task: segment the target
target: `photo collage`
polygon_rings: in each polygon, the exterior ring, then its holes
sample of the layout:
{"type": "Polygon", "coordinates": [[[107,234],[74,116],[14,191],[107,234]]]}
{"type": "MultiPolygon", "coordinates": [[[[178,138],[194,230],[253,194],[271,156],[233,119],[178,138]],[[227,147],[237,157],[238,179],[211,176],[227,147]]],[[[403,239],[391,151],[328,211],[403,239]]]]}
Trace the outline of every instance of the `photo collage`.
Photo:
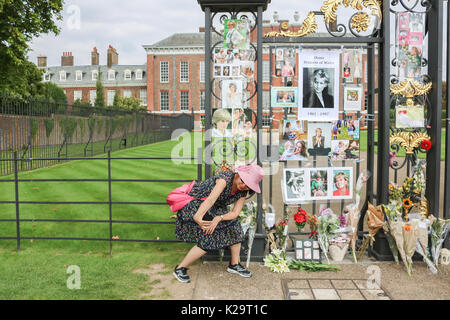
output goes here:
{"type": "Polygon", "coordinates": [[[216,95],[221,101],[220,108],[212,110],[212,138],[230,138],[235,139],[248,138],[254,136],[255,119],[252,112],[248,107],[248,101],[249,93],[246,89],[249,82],[254,80],[254,69],[256,56],[255,51],[250,44],[250,26],[247,20],[243,19],[224,19],[224,33],[222,46],[213,49],[213,76],[217,82],[217,86],[220,91],[220,95],[216,95]]]}
{"type": "Polygon", "coordinates": [[[299,204],[315,200],[332,200],[351,199],[353,196],[353,167],[319,167],[317,168],[285,168],[283,172],[282,189],[283,199],[286,204],[299,204]]]}
{"type": "Polygon", "coordinates": [[[330,122],[311,122],[296,120],[284,120],[282,123],[282,130],[280,130],[280,142],[279,147],[280,161],[297,160],[308,160],[308,156],[329,156],[331,160],[358,160],[360,157],[360,124],[359,120],[337,120],[330,122]]]}
{"type": "MultiPolygon", "coordinates": [[[[424,35],[425,17],[425,13],[415,12],[402,12],[397,14],[396,32],[397,40],[397,73],[399,81],[403,81],[407,79],[422,81],[422,58],[424,45],[423,41],[424,35]]],[[[401,104],[397,104],[395,108],[395,127],[404,129],[409,128],[423,128],[425,125],[425,111],[423,105],[408,106],[401,104]]]]}

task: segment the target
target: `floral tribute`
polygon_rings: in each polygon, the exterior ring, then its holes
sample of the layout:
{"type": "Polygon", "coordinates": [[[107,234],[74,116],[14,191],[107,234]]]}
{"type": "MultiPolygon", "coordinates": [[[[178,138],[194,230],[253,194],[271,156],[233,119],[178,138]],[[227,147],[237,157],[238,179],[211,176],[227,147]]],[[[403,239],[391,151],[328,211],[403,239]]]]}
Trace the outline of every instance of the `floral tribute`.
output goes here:
{"type": "MultiPolygon", "coordinates": [[[[398,257],[400,255],[409,276],[413,271],[412,257],[416,251],[420,254],[430,270],[433,274],[437,274],[439,270],[438,265],[438,261],[442,244],[449,231],[450,224],[450,220],[443,220],[430,215],[428,211],[428,203],[425,197],[425,171],[426,162],[420,159],[414,167],[412,176],[406,177],[402,184],[398,186],[393,183],[389,184],[389,193],[388,204],[381,204],[386,217],[386,221],[383,227],[392,253],[397,264],[399,263],[398,257]],[[429,235],[431,235],[431,243],[429,244],[429,235]]],[[[423,141],[421,148],[427,150],[431,147],[431,142],[427,141],[423,141]]]]}

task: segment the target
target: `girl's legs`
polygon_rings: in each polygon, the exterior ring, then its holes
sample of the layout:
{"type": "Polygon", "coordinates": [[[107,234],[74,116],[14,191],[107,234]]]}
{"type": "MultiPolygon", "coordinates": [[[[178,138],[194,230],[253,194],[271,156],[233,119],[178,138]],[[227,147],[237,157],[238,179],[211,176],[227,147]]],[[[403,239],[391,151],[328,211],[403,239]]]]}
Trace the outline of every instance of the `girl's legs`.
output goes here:
{"type": "Polygon", "coordinates": [[[182,268],[182,267],[186,268],[191,264],[200,258],[205,254],[208,252],[204,250],[195,245],[187,254],[183,260],[178,266],[177,268],[182,268]]]}

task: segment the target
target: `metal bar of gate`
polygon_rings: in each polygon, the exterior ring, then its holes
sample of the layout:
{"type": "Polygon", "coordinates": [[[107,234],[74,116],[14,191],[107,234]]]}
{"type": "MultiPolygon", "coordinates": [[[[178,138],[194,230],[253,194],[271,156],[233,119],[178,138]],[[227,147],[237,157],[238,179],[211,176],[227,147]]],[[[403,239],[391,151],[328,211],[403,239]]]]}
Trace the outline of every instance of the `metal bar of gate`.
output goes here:
{"type": "Polygon", "coordinates": [[[444,219],[450,219],[450,104],[449,100],[450,94],[449,95],[450,89],[450,51],[449,47],[450,41],[450,33],[449,29],[450,25],[450,2],[447,0],[447,47],[446,64],[447,68],[446,73],[446,94],[445,98],[446,104],[446,127],[445,160],[445,167],[444,190],[444,219]]]}

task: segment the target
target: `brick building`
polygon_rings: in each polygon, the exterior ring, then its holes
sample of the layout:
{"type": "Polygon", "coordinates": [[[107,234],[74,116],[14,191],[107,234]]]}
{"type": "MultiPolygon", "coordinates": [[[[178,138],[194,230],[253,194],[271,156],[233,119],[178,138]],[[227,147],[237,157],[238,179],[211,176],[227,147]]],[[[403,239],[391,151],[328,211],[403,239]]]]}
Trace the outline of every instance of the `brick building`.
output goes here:
{"type": "MultiPolygon", "coordinates": [[[[95,98],[95,87],[97,78],[100,74],[105,91],[105,101],[111,106],[116,89],[121,96],[132,96],[140,99],[142,105],[146,106],[149,112],[168,115],[172,114],[189,113],[194,115],[195,128],[200,130],[204,114],[205,84],[204,28],[200,28],[198,33],[176,33],[156,43],[143,46],[147,56],[145,65],[118,65],[118,52],[110,45],[107,55],[107,65],[99,65],[99,54],[96,48],[91,52],[91,66],[74,66],[74,59],[71,53],[64,53],[61,59],[61,66],[55,67],[47,67],[45,57],[38,57],[38,65],[46,69],[44,80],[54,82],[65,90],[69,103],[79,99],[86,102],[93,102],[95,98]]],[[[270,124],[269,112],[270,104],[270,75],[275,73],[275,63],[271,64],[274,69],[270,70],[269,47],[266,43],[263,47],[263,102],[262,106],[263,112],[262,126],[268,128],[270,124]]],[[[212,108],[221,108],[219,83],[214,80],[211,101],[212,108]]],[[[272,111],[275,121],[272,122],[272,129],[278,129],[279,124],[285,113],[284,109],[273,107],[272,111]]],[[[272,24],[268,21],[263,21],[263,34],[278,30],[278,24],[272,24]]],[[[362,55],[363,71],[361,83],[366,93],[366,56],[362,55]]],[[[211,44],[220,47],[223,40],[218,34],[212,32],[211,44]]],[[[257,104],[256,95],[246,104],[256,112],[257,104]]],[[[272,77],[272,86],[283,86],[282,78],[272,77]]],[[[247,89],[252,93],[256,89],[252,81],[247,89]]],[[[256,46],[256,32],[252,32],[251,41],[256,46]]],[[[293,24],[293,30],[297,29],[301,26],[293,24]]],[[[294,77],[292,86],[298,84],[294,77]]],[[[275,52],[273,52],[273,61],[275,61],[275,52]]],[[[355,117],[347,114],[346,118],[355,117]]]]}

